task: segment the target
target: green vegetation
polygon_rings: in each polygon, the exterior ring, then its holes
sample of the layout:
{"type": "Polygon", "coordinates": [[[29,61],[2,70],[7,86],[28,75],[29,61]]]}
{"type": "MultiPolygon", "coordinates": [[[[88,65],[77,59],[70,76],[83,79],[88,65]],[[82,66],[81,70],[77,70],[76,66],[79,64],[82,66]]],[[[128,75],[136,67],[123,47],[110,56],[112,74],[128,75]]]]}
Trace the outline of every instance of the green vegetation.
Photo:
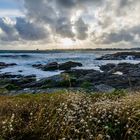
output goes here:
{"type": "Polygon", "coordinates": [[[83,88],[87,89],[91,87],[93,85],[91,83],[86,81],[87,82],[83,82],[81,86],[83,88]]]}
{"type": "Polygon", "coordinates": [[[17,96],[0,96],[0,140],[44,140],[71,139],[106,140],[140,140],[140,92],[135,92],[127,94],[125,91],[116,91],[111,94],[100,94],[98,93],[94,94],[80,93],[76,93],[63,91],[58,93],[50,94],[36,94],[38,95],[25,94],[17,96]]]}

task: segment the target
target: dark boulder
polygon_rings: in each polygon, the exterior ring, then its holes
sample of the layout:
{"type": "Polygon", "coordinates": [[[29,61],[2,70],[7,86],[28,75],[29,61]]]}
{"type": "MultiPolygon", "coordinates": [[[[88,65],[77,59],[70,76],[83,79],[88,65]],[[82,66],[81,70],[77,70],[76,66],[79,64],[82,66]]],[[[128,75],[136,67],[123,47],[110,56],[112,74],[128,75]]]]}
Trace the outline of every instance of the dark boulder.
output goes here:
{"type": "Polygon", "coordinates": [[[59,64],[57,62],[54,62],[50,63],[42,67],[42,70],[47,71],[52,71],[60,69],[59,68],[59,64]]]}
{"type": "Polygon", "coordinates": [[[62,63],[58,64],[57,62],[53,62],[46,65],[38,64],[36,64],[32,65],[32,66],[42,70],[44,71],[48,71],[61,70],[70,70],[72,68],[76,67],[80,67],[83,65],[81,63],[69,61],[70,62],[62,63]]]}
{"type": "Polygon", "coordinates": [[[59,70],[68,70],[75,67],[81,67],[83,65],[81,63],[77,62],[68,61],[68,62],[60,64],[59,65],[59,70]]]}
{"type": "Polygon", "coordinates": [[[108,64],[100,66],[100,70],[105,71],[103,72],[107,72],[111,70],[116,67],[116,65],[111,63],[108,64]]]}
{"type": "Polygon", "coordinates": [[[0,62],[0,69],[7,68],[5,67],[14,66],[18,64],[13,63],[9,63],[9,64],[2,62],[0,62]]]}

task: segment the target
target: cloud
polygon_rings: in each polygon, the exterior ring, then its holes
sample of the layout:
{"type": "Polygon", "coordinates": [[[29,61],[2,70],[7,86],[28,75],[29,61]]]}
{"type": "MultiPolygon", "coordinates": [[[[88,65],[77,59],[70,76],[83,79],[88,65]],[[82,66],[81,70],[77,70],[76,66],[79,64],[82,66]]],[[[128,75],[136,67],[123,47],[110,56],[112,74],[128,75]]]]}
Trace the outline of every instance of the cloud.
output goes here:
{"type": "Polygon", "coordinates": [[[40,26],[35,24],[28,21],[25,20],[27,19],[21,18],[17,18],[16,21],[15,27],[17,31],[18,32],[20,37],[25,40],[38,40],[42,39],[47,38],[47,33],[46,29],[44,32],[44,28],[43,28],[40,26]]]}
{"type": "MultiPolygon", "coordinates": [[[[97,1],[98,0],[86,0],[88,1],[82,0],[51,0],[53,1],[45,0],[40,0],[42,1],[34,0],[24,0],[24,4],[27,11],[26,10],[27,17],[30,21],[31,20],[37,24],[41,24],[43,26],[49,26],[50,30],[51,30],[51,34],[55,35],[53,36],[58,36],[58,37],[75,39],[76,36],[78,40],[79,39],[82,40],[86,38],[87,34],[86,32],[88,27],[86,27],[86,24],[82,21],[84,20],[79,19],[76,23],[72,23],[71,19],[73,15],[77,12],[78,9],[84,9],[85,6],[88,6],[87,3],[94,2],[92,1],[97,2],[97,1]],[[76,35],[73,31],[74,26],[78,34],[76,35]],[[86,4],[83,8],[81,5],[83,4],[86,4]]],[[[99,3],[100,0],[98,1],[99,3]]]]}
{"type": "Polygon", "coordinates": [[[23,17],[24,15],[20,10],[16,9],[0,9],[0,17],[23,17]]]}
{"type": "Polygon", "coordinates": [[[18,34],[15,28],[14,27],[14,26],[12,22],[9,18],[0,18],[0,27],[1,31],[0,38],[2,41],[14,41],[18,40],[18,34]]]}
{"type": "Polygon", "coordinates": [[[9,19],[11,18],[0,18],[0,29],[1,31],[0,36],[0,40],[9,42],[12,41],[28,40],[31,41],[43,39],[47,39],[48,37],[47,30],[45,30],[45,32],[43,27],[30,22],[23,18],[17,18],[14,20],[9,19]]]}
{"type": "Polygon", "coordinates": [[[80,18],[76,21],[75,26],[75,28],[77,32],[77,38],[80,40],[85,40],[87,38],[88,34],[87,33],[88,29],[88,25],[84,23],[83,19],[81,18],[80,18]]]}
{"type": "Polygon", "coordinates": [[[116,43],[123,42],[127,42],[132,44],[132,45],[136,43],[140,43],[139,39],[140,33],[140,0],[115,0],[117,1],[109,0],[22,0],[24,5],[24,17],[15,18],[15,22],[11,24],[6,22],[1,18],[0,23],[0,40],[7,41],[28,41],[26,42],[32,41],[36,41],[45,40],[47,42],[51,37],[52,44],[54,44],[55,40],[60,40],[65,38],[69,38],[73,40],[77,40],[83,42],[88,40],[91,44],[98,45],[105,45],[109,44],[110,45],[116,43]]]}
{"type": "Polygon", "coordinates": [[[73,26],[69,19],[65,18],[59,18],[56,22],[56,24],[54,28],[55,28],[56,34],[60,35],[62,37],[69,38],[73,38],[75,36],[72,30],[72,26],[73,26]]]}

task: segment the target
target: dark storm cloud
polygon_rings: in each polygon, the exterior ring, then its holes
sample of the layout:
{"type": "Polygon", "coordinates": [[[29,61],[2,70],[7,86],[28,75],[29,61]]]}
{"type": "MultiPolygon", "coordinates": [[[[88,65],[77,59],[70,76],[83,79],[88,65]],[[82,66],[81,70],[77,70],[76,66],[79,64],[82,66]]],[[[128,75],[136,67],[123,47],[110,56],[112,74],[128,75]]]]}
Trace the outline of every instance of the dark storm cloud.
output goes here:
{"type": "Polygon", "coordinates": [[[104,39],[103,43],[108,44],[113,43],[117,43],[123,41],[127,42],[132,41],[134,40],[134,36],[128,33],[122,32],[118,33],[114,33],[106,34],[104,35],[105,41],[104,39]]]}
{"type": "Polygon", "coordinates": [[[47,32],[45,31],[43,30],[45,29],[40,26],[33,23],[29,23],[31,22],[24,20],[26,19],[20,18],[18,18],[16,19],[16,23],[15,27],[19,34],[19,35],[22,39],[29,40],[37,40],[47,38],[47,32]]]}
{"type": "Polygon", "coordinates": [[[68,8],[72,8],[76,6],[81,6],[82,4],[91,3],[95,3],[93,4],[98,3],[99,3],[103,0],[56,0],[57,4],[60,6],[62,6],[68,8]]]}
{"type": "Polygon", "coordinates": [[[76,5],[77,4],[77,0],[56,0],[57,4],[65,7],[72,7],[76,5]]]}
{"type": "Polygon", "coordinates": [[[73,38],[75,36],[72,30],[72,25],[70,21],[68,20],[70,19],[64,18],[60,18],[56,21],[55,30],[56,28],[55,32],[56,30],[56,34],[58,34],[62,36],[63,37],[73,38]]]}
{"type": "Polygon", "coordinates": [[[0,29],[2,30],[2,34],[0,34],[0,39],[3,41],[13,41],[18,40],[18,35],[16,30],[12,24],[6,23],[6,19],[4,18],[0,18],[0,29]]]}
{"type": "Polygon", "coordinates": [[[75,30],[76,29],[78,33],[78,39],[82,39],[81,40],[85,39],[87,35],[86,32],[87,28],[83,21],[79,21],[79,24],[83,24],[78,26],[77,25],[77,21],[76,23],[72,23],[71,20],[72,14],[77,12],[76,11],[79,9],[81,9],[85,7],[88,7],[88,3],[99,3],[103,0],[50,0],[52,1],[46,0],[39,0],[41,1],[35,0],[24,0],[24,4],[27,11],[27,17],[37,23],[44,25],[44,24],[49,26],[52,32],[52,34],[57,35],[63,37],[73,38],[77,36],[73,32],[72,28],[76,26],[75,30]]]}
{"type": "Polygon", "coordinates": [[[115,33],[116,32],[113,32],[109,34],[106,33],[101,37],[104,38],[103,43],[108,44],[122,42],[120,41],[131,42],[129,43],[133,42],[137,42],[137,43],[139,42],[140,44],[140,40],[136,40],[136,36],[139,37],[140,37],[140,26],[135,26],[128,29],[124,29],[119,31],[115,33]]]}
{"type": "Polygon", "coordinates": [[[45,29],[40,26],[33,23],[28,22],[30,21],[26,21],[26,19],[22,18],[17,18],[15,22],[17,23],[13,24],[7,22],[9,21],[5,21],[7,20],[3,18],[0,18],[0,28],[2,31],[2,33],[0,35],[0,39],[3,41],[11,41],[26,40],[30,40],[30,41],[43,39],[48,37],[47,32],[43,30],[45,29]]]}
{"type": "Polygon", "coordinates": [[[83,40],[87,38],[88,34],[87,33],[88,29],[88,25],[84,23],[83,19],[81,18],[79,18],[77,22],[75,24],[75,28],[77,32],[77,38],[81,40],[83,40]]]}

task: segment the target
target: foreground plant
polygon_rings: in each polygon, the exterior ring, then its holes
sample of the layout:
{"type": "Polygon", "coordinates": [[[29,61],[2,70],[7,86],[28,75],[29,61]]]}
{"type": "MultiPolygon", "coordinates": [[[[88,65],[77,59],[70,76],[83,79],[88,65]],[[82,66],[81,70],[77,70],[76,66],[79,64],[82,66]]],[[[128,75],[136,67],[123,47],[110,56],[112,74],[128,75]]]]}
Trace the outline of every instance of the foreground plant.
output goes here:
{"type": "Polygon", "coordinates": [[[52,139],[71,139],[104,140],[125,140],[130,139],[135,140],[140,139],[140,93],[135,93],[127,95],[118,92],[114,94],[99,94],[89,95],[82,93],[70,93],[65,92],[64,94],[59,93],[48,95],[25,95],[13,97],[0,97],[0,135],[1,139],[6,140],[28,140],[37,139],[41,140],[52,139]]]}

